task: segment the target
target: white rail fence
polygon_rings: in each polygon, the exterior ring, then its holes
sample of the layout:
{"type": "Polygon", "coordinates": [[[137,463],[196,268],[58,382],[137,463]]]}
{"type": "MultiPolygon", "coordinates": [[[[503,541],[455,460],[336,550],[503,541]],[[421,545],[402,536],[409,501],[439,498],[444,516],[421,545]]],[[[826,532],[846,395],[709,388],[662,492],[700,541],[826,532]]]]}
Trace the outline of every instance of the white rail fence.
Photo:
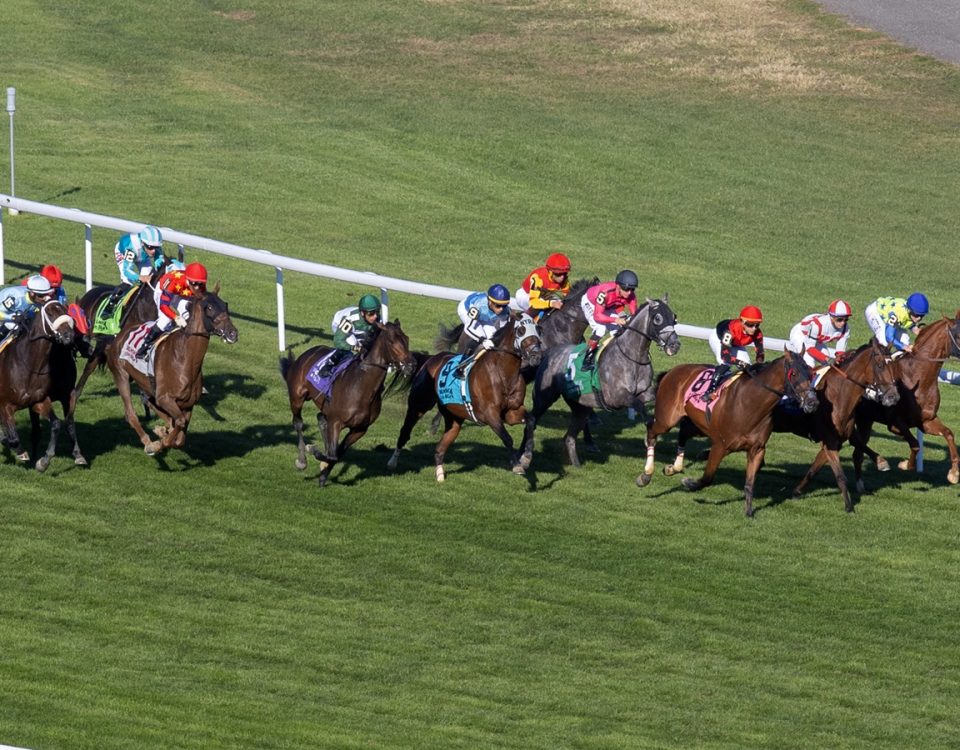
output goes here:
{"type": "MultiPolygon", "coordinates": [[[[276,254],[266,250],[244,247],[160,226],[165,242],[232,257],[274,268],[276,276],[278,344],[281,352],[286,349],[285,328],[284,285],[283,272],[287,270],[325,278],[350,282],[380,288],[382,300],[386,308],[388,290],[459,302],[473,290],[446,287],[380,275],[372,272],[351,270],[276,254]]],[[[87,290],[93,286],[93,250],[92,227],[110,229],[125,233],[137,232],[146,224],[138,222],[37,202],[0,194],[0,285],[5,281],[5,256],[3,222],[3,209],[53,218],[84,225],[85,282],[87,290]]],[[[711,329],[678,323],[677,330],[679,335],[705,341],[711,329]]],[[[785,343],[783,339],[767,337],[765,341],[769,349],[782,350],[785,343]]]]}

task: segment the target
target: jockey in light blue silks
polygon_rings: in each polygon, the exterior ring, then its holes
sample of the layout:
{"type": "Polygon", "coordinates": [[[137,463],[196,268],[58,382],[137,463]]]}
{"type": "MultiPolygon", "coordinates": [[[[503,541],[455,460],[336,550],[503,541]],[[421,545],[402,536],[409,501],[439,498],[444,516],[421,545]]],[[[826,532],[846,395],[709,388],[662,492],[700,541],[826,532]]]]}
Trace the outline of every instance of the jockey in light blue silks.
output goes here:
{"type": "Polygon", "coordinates": [[[105,320],[111,317],[117,304],[121,301],[134,285],[147,282],[155,271],[164,267],[165,261],[162,250],[162,237],[160,232],[155,226],[147,226],[138,233],[123,235],[115,246],[114,252],[121,279],[120,283],[113,291],[100,317],[105,320]]]}

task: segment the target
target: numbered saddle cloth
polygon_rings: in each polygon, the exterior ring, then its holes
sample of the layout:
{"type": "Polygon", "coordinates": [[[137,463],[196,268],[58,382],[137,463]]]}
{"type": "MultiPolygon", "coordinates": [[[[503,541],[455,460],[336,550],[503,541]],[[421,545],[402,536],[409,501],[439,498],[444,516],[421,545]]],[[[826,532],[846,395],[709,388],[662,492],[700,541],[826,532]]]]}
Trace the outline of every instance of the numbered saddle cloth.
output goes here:
{"type": "Polygon", "coordinates": [[[568,357],[567,367],[564,377],[564,392],[568,397],[575,398],[587,392],[598,392],[600,387],[597,363],[602,350],[597,352],[594,362],[594,367],[589,370],[583,370],[583,364],[587,350],[586,342],[573,347],[568,357]]]}
{"type": "Polygon", "coordinates": [[[333,349],[316,361],[307,374],[306,379],[310,383],[327,398],[330,398],[333,384],[337,378],[355,359],[357,355],[351,354],[339,362],[328,372],[321,372],[327,362],[338,350],[333,349]]]}

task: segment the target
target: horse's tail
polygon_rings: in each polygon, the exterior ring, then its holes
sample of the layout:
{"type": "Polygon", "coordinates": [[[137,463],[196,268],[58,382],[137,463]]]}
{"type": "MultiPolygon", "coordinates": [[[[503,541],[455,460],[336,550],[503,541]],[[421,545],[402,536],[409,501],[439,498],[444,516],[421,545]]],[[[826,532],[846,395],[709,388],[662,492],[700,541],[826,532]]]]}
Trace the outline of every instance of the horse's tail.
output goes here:
{"type": "Polygon", "coordinates": [[[463,332],[464,326],[461,322],[452,328],[448,328],[444,323],[439,323],[439,332],[434,344],[438,352],[452,351],[458,342],[463,332]]]}
{"type": "Polygon", "coordinates": [[[292,348],[288,348],[286,356],[281,356],[279,359],[279,367],[280,373],[284,381],[286,382],[288,373],[295,360],[292,348]]]}

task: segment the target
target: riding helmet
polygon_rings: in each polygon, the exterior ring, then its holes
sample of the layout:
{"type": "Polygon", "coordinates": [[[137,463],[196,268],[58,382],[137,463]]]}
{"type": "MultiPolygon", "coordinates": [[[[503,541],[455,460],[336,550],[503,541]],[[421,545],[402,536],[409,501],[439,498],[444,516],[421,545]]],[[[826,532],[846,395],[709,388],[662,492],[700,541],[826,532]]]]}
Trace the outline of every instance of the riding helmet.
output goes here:
{"type": "Polygon", "coordinates": [[[762,312],[757,306],[747,305],[740,311],[739,316],[742,321],[749,323],[761,323],[763,319],[762,312]]]}
{"type": "Polygon", "coordinates": [[[155,226],[150,225],[146,226],[139,232],[138,237],[142,244],[149,247],[158,248],[162,245],[162,237],[160,232],[155,226]]]}
{"type": "Polygon", "coordinates": [[[53,289],[48,279],[38,274],[29,277],[26,285],[29,292],[39,295],[47,295],[51,293],[53,289]]]}
{"type": "Polygon", "coordinates": [[[487,290],[487,297],[490,302],[499,305],[507,305],[510,300],[510,292],[501,284],[494,284],[487,290]]]}
{"type": "Polygon", "coordinates": [[[850,305],[841,299],[838,299],[831,302],[828,309],[828,315],[835,317],[851,317],[851,309],[850,305]]]}
{"type": "Polygon", "coordinates": [[[373,295],[368,293],[363,295],[359,300],[358,305],[359,309],[364,312],[379,312],[381,307],[379,300],[373,295]]]}
{"type": "Polygon", "coordinates": [[[188,281],[196,282],[205,284],[207,281],[207,270],[203,265],[197,262],[194,262],[187,265],[185,270],[185,274],[188,281]]]}
{"type": "Polygon", "coordinates": [[[912,314],[919,316],[924,316],[928,314],[929,310],[929,303],[927,297],[923,294],[918,292],[914,292],[907,298],[906,303],[907,307],[912,314]]]}
{"type": "Polygon", "coordinates": [[[60,269],[55,265],[46,265],[41,269],[40,274],[49,281],[52,287],[58,287],[62,285],[63,275],[60,269]]]}
{"type": "Polygon", "coordinates": [[[623,290],[631,291],[636,289],[638,285],[638,277],[632,270],[622,270],[616,276],[615,281],[623,290]]]}
{"type": "Polygon", "coordinates": [[[571,267],[571,263],[568,257],[561,253],[554,253],[547,258],[546,265],[547,269],[559,273],[569,273],[571,267]]]}

